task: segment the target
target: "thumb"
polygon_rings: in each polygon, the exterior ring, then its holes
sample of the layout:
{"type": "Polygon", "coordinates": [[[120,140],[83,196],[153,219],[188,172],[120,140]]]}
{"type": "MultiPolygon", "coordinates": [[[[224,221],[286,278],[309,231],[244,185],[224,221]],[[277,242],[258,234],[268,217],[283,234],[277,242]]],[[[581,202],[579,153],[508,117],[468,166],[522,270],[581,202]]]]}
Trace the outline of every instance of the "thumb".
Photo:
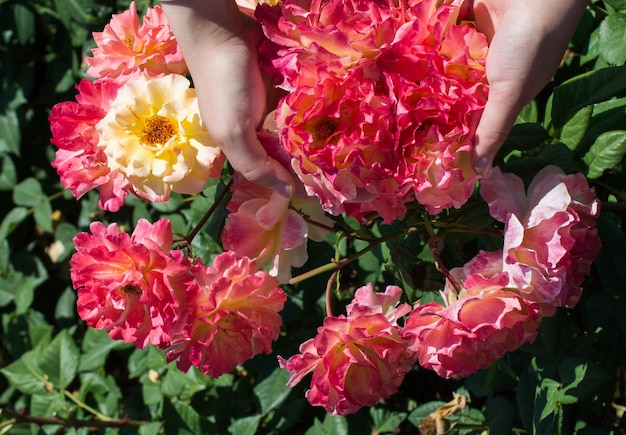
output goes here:
{"type": "Polygon", "coordinates": [[[517,116],[521,108],[516,98],[509,93],[497,93],[493,87],[475,133],[474,147],[472,161],[476,172],[485,177],[490,175],[494,158],[508,136],[515,122],[517,116]]]}

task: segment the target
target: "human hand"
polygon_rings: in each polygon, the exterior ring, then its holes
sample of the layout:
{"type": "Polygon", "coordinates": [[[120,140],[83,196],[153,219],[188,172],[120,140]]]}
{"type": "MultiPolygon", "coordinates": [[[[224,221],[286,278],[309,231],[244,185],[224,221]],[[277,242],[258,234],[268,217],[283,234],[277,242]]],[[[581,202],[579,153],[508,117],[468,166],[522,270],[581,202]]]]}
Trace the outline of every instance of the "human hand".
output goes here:
{"type": "Polygon", "coordinates": [[[584,0],[473,0],[473,11],[477,29],[486,35],[490,43],[487,59],[486,73],[490,86],[489,97],[477,129],[473,159],[476,171],[485,176],[490,175],[493,159],[509,133],[521,109],[533,99],[552,78],[562,60],[563,54],[588,1],[584,0]]]}
{"type": "Polygon", "coordinates": [[[212,138],[220,147],[235,170],[249,180],[269,187],[285,197],[290,197],[295,190],[293,178],[285,168],[269,156],[257,138],[256,129],[262,124],[267,112],[268,88],[258,65],[257,49],[262,33],[257,22],[239,12],[234,0],[169,0],[163,3],[163,9],[182,50],[194,82],[204,123],[212,138]]]}

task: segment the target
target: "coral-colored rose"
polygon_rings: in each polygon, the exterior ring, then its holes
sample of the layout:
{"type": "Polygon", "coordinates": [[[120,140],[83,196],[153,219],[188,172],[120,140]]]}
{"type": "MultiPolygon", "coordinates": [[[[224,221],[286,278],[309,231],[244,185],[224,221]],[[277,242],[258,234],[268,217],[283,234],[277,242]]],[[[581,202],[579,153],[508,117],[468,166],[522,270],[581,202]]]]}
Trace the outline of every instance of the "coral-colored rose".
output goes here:
{"type": "Polygon", "coordinates": [[[291,93],[280,101],[276,115],[283,145],[294,159],[293,168],[310,192],[319,197],[325,210],[335,214],[345,213],[360,218],[375,210],[387,223],[404,216],[406,203],[416,198],[432,215],[452,206],[460,207],[472,193],[478,176],[471,165],[474,132],[487,99],[488,88],[484,68],[487,49],[486,38],[461,18],[466,13],[464,4],[443,4],[435,0],[404,3],[357,0],[286,0],[275,7],[263,6],[257,8],[257,16],[270,42],[262,49],[270,72],[278,77],[279,86],[291,93]]]}
{"type": "Polygon", "coordinates": [[[119,85],[111,80],[100,80],[92,82],[84,78],[76,87],[79,93],[76,97],[77,102],[64,102],[56,104],[52,109],[49,118],[52,135],[51,142],[58,147],[55,160],[51,165],[56,169],[64,187],[70,190],[76,199],[80,198],[88,191],[98,187],[100,192],[99,208],[115,212],[123,205],[128,189],[128,182],[119,174],[111,173],[106,155],[98,148],[99,136],[95,128],[97,123],[104,117],[117,93],[119,85]]]}
{"type": "Polygon", "coordinates": [[[165,350],[169,362],[178,358],[177,367],[186,372],[192,364],[211,377],[217,377],[232,370],[238,365],[263,352],[270,353],[272,341],[278,337],[282,320],[278,312],[282,310],[286,297],[285,293],[279,288],[276,280],[263,270],[257,270],[254,262],[245,257],[238,257],[234,252],[225,252],[215,258],[212,266],[205,267],[199,260],[192,266],[198,285],[185,294],[185,310],[174,329],[172,342],[165,350]]]}
{"type": "Polygon", "coordinates": [[[271,264],[270,274],[278,278],[279,282],[286,283],[291,277],[291,268],[303,266],[308,257],[307,248],[307,239],[322,241],[328,232],[307,223],[300,213],[303,213],[316,222],[330,227],[334,222],[325,216],[317,200],[295,199],[287,199],[264,186],[249,181],[235,173],[235,182],[232,186],[233,196],[228,206],[230,212],[227,222],[221,235],[224,248],[255,260],[258,268],[271,264]]]}
{"type": "Polygon", "coordinates": [[[362,407],[376,404],[380,399],[389,397],[396,392],[406,373],[415,362],[415,355],[408,347],[409,341],[401,337],[396,320],[411,310],[407,304],[398,305],[402,290],[395,286],[389,286],[383,294],[374,293],[370,284],[357,290],[353,303],[347,306],[347,316],[326,317],[323,326],[319,327],[317,336],[300,345],[300,353],[286,360],[279,356],[279,364],[291,373],[287,386],[294,386],[304,378],[308,373],[313,372],[310,389],[305,393],[308,400],[313,406],[322,406],[330,413],[340,415],[352,414],[362,407]]]}
{"type": "Polygon", "coordinates": [[[93,57],[87,59],[89,66],[87,73],[90,77],[98,78],[107,77],[122,82],[139,72],[153,76],[172,73],[185,75],[187,71],[183,56],[160,6],[156,6],[148,9],[141,24],[137,14],[136,5],[134,1],[129,4],[129,9],[120,14],[113,15],[110,23],[106,25],[103,32],[94,32],[93,37],[97,47],[92,50],[93,57]]]}
{"type": "Polygon", "coordinates": [[[209,135],[201,120],[195,91],[185,77],[173,74],[158,78],[140,77],[127,82],[120,88],[107,113],[96,126],[99,136],[98,146],[107,156],[111,171],[121,174],[127,179],[135,194],[151,201],[167,201],[171,192],[193,194],[201,191],[209,178],[220,175],[224,157],[209,135]]]}
{"type": "Polygon", "coordinates": [[[511,281],[509,285],[518,288],[526,298],[540,302],[548,309],[563,306],[574,306],[580,298],[581,284],[600,248],[596,225],[596,219],[599,213],[599,201],[582,174],[568,175],[555,166],[548,166],[538,173],[526,191],[521,180],[513,174],[503,174],[496,168],[491,176],[481,182],[481,194],[489,205],[491,214],[497,219],[505,223],[503,256],[503,270],[509,274],[511,281]]]}
{"type": "Polygon", "coordinates": [[[455,376],[466,376],[489,366],[507,352],[518,349],[523,343],[532,342],[536,338],[541,317],[539,313],[539,304],[526,300],[516,291],[506,288],[508,278],[506,274],[501,272],[501,252],[490,253],[482,252],[462,268],[452,269],[451,274],[462,287],[459,295],[448,281],[444,293],[447,305],[433,302],[418,306],[407,317],[403,331],[403,336],[412,340],[411,346],[417,353],[420,365],[435,372],[446,379],[455,376]]]}
{"type": "Polygon", "coordinates": [[[71,279],[78,294],[77,307],[80,317],[90,326],[97,329],[105,329],[113,339],[121,339],[143,349],[147,344],[162,345],[170,340],[169,331],[177,320],[183,295],[193,282],[193,278],[189,271],[190,265],[179,250],[170,252],[172,241],[171,223],[163,218],[153,224],[141,219],[131,235],[122,232],[116,223],[105,227],[101,222],[93,222],[90,226],[91,233],[80,233],[73,239],[77,251],[71,258],[71,279]]]}

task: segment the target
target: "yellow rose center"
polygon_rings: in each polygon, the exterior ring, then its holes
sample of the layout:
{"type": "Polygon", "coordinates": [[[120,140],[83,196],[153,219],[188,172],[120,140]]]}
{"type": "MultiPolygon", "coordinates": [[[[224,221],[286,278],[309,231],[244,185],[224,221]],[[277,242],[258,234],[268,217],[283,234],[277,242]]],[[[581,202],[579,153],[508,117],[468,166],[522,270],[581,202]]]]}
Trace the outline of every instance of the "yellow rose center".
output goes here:
{"type": "Polygon", "coordinates": [[[125,295],[128,296],[139,296],[143,293],[142,292],[141,288],[135,285],[129,284],[128,284],[120,288],[120,292],[125,295]]]}
{"type": "Polygon", "coordinates": [[[123,41],[127,48],[132,49],[134,45],[135,39],[133,35],[128,35],[123,41]]]}
{"type": "Polygon", "coordinates": [[[141,138],[142,142],[150,146],[160,145],[164,144],[173,136],[177,133],[176,126],[167,118],[157,115],[155,115],[148,118],[145,123],[141,138]]]}

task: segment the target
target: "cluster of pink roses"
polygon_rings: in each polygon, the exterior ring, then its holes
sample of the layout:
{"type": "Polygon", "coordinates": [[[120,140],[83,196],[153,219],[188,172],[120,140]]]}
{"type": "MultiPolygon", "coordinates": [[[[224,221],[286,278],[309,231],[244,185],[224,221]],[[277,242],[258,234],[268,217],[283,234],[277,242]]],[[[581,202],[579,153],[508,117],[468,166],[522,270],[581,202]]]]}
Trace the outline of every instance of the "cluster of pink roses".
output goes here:
{"type": "MultiPolygon", "coordinates": [[[[139,221],[130,236],[114,224],[91,223],[90,231],[76,235],[71,277],[78,294],[78,313],[90,327],[106,330],[111,336],[142,348],[150,344],[160,347],[184,371],[193,365],[214,378],[258,354],[271,352],[271,344],[279,335],[285,294],[278,286],[290,279],[291,269],[307,262],[307,240],[323,241],[334,222],[323,211],[359,217],[376,210],[386,223],[404,216],[406,203],[417,199],[432,214],[452,206],[460,207],[471,194],[478,178],[470,163],[473,133],[487,98],[484,64],[487,46],[485,38],[463,19],[465,2],[368,0],[289,0],[265,2],[255,10],[267,36],[261,56],[287,93],[276,110],[276,131],[259,131],[259,138],[270,155],[297,174],[312,197],[287,199],[234,173],[228,218],[221,236],[225,250],[208,265],[185,257],[183,250],[172,250],[173,239],[170,221],[139,221]]],[[[575,305],[580,298],[582,282],[600,248],[595,226],[599,203],[582,174],[566,175],[554,166],[540,171],[526,190],[520,178],[496,170],[481,182],[481,193],[493,217],[504,224],[504,247],[498,252],[481,252],[461,268],[452,269],[442,293],[444,303],[401,304],[402,290],[394,285],[376,293],[370,284],[358,289],[344,316],[327,316],[316,337],[300,345],[300,353],[278,363],[290,372],[290,387],[312,372],[308,400],[334,414],[348,414],[392,395],[416,361],[444,377],[469,375],[536,338],[541,318],[552,315],[558,307],[575,305]]],[[[127,11],[114,17],[102,33],[93,34],[97,45],[87,73],[96,79],[80,81],[76,101],[57,104],[50,115],[53,142],[58,148],[54,164],[64,184],[77,198],[98,187],[101,209],[118,211],[129,192],[150,201],[167,201],[171,192],[191,194],[201,191],[209,177],[218,176],[224,159],[201,122],[196,96],[187,79],[184,61],[160,7],[150,8],[140,24],[134,2],[127,11]]]]}
{"type": "Polygon", "coordinates": [[[77,87],[76,102],[62,102],[54,106],[49,117],[52,134],[52,143],[58,147],[54,164],[63,184],[77,199],[93,188],[99,188],[100,196],[99,206],[104,210],[117,211],[123,205],[128,192],[151,201],[167,201],[171,191],[182,193],[196,193],[202,190],[209,177],[219,176],[224,158],[202,124],[195,93],[186,77],[187,69],[183,56],[160,7],[149,8],[141,24],[133,1],[128,10],[115,16],[102,32],[93,33],[97,45],[88,61],[90,66],[86,73],[96,80],[83,79],[77,87]]]}
{"type": "Polygon", "coordinates": [[[395,393],[404,375],[417,359],[421,366],[433,370],[443,377],[466,376],[490,365],[505,354],[536,338],[542,317],[553,315],[557,307],[574,305],[580,297],[582,280],[600,248],[597,233],[598,200],[582,174],[566,175],[557,167],[551,166],[537,173],[527,192],[520,178],[512,174],[502,174],[497,167],[490,177],[482,181],[481,192],[495,218],[505,223],[503,249],[496,252],[481,252],[463,267],[453,269],[443,292],[444,305],[434,302],[418,305],[412,311],[407,304],[398,305],[402,290],[389,286],[384,293],[373,293],[371,286],[358,289],[345,317],[328,317],[315,338],[301,345],[301,353],[280,364],[291,372],[290,385],[294,385],[311,371],[313,375],[307,398],[312,404],[324,406],[327,411],[338,414],[350,413],[395,393]],[[408,313],[403,326],[398,326],[397,320],[408,313]]]}
{"type": "Polygon", "coordinates": [[[411,1],[317,0],[310,1],[284,0],[273,7],[262,3],[255,12],[269,41],[261,49],[268,68],[288,93],[278,104],[276,119],[282,144],[293,158],[292,166],[310,193],[318,196],[325,210],[337,215],[343,213],[359,217],[376,210],[387,223],[404,216],[406,203],[417,199],[432,215],[452,206],[459,207],[471,196],[477,176],[471,164],[473,133],[487,99],[488,88],[484,69],[487,46],[486,38],[464,19],[463,1],[445,5],[436,0],[411,1]]]}
{"type": "Polygon", "coordinates": [[[71,277],[78,294],[77,305],[79,315],[88,325],[97,329],[105,329],[112,338],[130,342],[141,349],[150,343],[165,350],[169,361],[177,360],[178,367],[185,372],[193,364],[205,373],[215,377],[228,372],[260,352],[271,352],[271,343],[278,337],[282,320],[278,312],[282,310],[287,295],[278,287],[278,282],[264,270],[257,270],[255,262],[231,252],[224,252],[215,258],[212,266],[207,267],[198,259],[191,265],[180,250],[171,250],[173,240],[170,222],[162,218],[153,225],[142,218],[131,235],[124,233],[115,223],[105,227],[101,222],[93,222],[90,226],[91,233],[80,233],[75,238],[76,253],[71,258],[71,277]]]}
{"type": "Polygon", "coordinates": [[[503,249],[495,252],[481,252],[461,269],[451,271],[462,291],[459,295],[449,283],[444,290],[445,307],[437,303],[430,303],[418,307],[408,316],[405,327],[418,349],[418,356],[421,366],[435,370],[440,376],[467,375],[488,366],[505,352],[516,349],[525,342],[531,342],[536,338],[538,325],[542,317],[553,315],[557,307],[573,307],[580,298],[582,282],[600,248],[596,225],[599,202],[582,174],[566,175],[558,167],[548,166],[538,173],[526,191],[520,178],[512,174],[503,174],[497,167],[491,176],[481,182],[481,194],[489,206],[491,215],[505,224],[503,249]]]}

